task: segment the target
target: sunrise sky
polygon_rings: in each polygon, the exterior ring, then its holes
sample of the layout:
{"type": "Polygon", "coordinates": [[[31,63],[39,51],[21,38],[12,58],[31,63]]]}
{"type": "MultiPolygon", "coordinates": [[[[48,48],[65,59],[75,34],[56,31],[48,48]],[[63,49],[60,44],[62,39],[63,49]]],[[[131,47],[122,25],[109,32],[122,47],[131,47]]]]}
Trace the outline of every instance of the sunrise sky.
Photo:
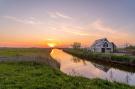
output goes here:
{"type": "Polygon", "coordinates": [[[55,46],[60,47],[67,47],[73,43],[74,42],[81,42],[83,46],[89,46],[92,44],[94,40],[101,38],[107,37],[110,41],[113,41],[116,45],[120,46],[126,43],[129,43],[135,45],[135,0],[0,0],[0,46],[3,47],[51,47],[55,46]]]}

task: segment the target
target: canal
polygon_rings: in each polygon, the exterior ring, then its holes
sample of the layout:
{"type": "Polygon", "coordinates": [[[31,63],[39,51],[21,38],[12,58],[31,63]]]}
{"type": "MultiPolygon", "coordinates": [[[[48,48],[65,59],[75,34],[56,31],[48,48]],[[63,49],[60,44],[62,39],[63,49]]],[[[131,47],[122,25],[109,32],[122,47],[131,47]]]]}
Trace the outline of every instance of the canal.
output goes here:
{"type": "Polygon", "coordinates": [[[50,54],[53,58],[54,59],[60,63],[60,70],[65,73],[69,75],[76,76],[80,76],[88,78],[98,78],[111,81],[113,82],[114,81],[121,83],[123,83],[131,85],[135,85],[135,72],[133,71],[123,70],[119,68],[111,66],[107,66],[103,64],[101,66],[101,64],[90,61],[84,60],[86,59],[81,59],[65,52],[59,49],[53,49],[51,53],[50,54]]]}

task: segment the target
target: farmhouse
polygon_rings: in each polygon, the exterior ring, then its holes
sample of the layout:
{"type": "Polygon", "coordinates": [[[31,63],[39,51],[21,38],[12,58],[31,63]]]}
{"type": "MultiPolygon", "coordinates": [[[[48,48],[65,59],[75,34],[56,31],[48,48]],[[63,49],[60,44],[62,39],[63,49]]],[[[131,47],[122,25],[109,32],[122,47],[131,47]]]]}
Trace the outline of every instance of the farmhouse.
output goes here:
{"type": "Polygon", "coordinates": [[[115,52],[116,50],[116,45],[112,42],[110,42],[106,39],[108,38],[102,38],[104,39],[99,39],[94,42],[94,43],[90,48],[91,51],[95,52],[99,52],[106,53],[115,52]]]}

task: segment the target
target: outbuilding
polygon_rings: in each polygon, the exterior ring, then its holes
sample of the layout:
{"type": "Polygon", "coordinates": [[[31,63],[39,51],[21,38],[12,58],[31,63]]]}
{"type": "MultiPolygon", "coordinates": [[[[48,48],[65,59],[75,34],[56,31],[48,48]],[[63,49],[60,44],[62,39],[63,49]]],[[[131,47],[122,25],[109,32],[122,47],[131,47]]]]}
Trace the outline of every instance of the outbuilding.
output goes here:
{"type": "Polygon", "coordinates": [[[110,42],[106,39],[108,38],[102,38],[104,39],[99,39],[94,42],[90,48],[91,51],[96,52],[109,53],[117,51],[116,50],[116,45],[112,42],[110,42]]]}

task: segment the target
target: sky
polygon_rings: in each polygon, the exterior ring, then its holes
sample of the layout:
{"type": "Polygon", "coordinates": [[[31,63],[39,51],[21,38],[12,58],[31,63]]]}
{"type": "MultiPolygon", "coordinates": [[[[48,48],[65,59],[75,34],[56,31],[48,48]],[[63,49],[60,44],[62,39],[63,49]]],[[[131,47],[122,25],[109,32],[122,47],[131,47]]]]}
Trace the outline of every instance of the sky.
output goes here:
{"type": "Polygon", "coordinates": [[[82,46],[87,47],[88,47],[97,39],[104,38],[108,38],[109,41],[114,42],[117,46],[121,46],[126,44],[126,43],[130,44],[135,45],[135,0],[0,0],[0,47],[49,47],[53,46],[62,47],[68,47],[74,42],[81,42],[82,46]]]}

